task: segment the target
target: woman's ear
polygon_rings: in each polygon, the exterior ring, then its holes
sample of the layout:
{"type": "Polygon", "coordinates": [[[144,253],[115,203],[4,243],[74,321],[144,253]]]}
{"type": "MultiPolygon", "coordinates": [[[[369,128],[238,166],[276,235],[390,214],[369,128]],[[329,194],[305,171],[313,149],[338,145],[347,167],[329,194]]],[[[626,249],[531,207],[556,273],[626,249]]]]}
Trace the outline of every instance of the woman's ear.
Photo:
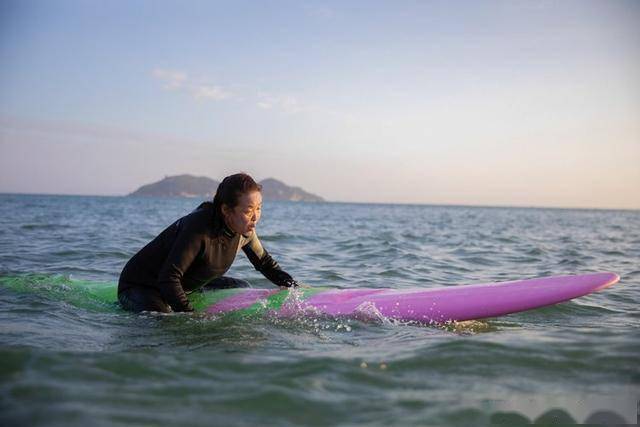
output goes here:
{"type": "Polygon", "coordinates": [[[222,204],[221,206],[221,210],[224,216],[225,216],[229,215],[229,208],[226,204],[222,204]]]}

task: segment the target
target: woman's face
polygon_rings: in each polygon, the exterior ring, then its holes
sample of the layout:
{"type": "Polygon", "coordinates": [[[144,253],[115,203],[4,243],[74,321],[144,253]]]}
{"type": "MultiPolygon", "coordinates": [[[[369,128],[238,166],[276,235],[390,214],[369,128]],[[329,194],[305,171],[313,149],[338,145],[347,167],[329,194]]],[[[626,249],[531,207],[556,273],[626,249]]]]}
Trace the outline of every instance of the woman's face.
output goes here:
{"type": "Polygon", "coordinates": [[[261,215],[262,197],[259,191],[252,192],[243,194],[239,197],[238,204],[235,208],[231,209],[226,205],[223,204],[222,209],[226,224],[234,232],[246,235],[255,229],[261,215]]]}

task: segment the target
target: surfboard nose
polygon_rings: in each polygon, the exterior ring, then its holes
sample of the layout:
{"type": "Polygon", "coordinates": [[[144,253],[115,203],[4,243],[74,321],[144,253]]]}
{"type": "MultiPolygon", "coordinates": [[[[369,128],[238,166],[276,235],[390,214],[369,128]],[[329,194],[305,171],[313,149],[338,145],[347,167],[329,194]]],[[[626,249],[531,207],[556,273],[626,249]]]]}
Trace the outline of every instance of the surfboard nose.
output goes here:
{"type": "Polygon", "coordinates": [[[602,285],[595,289],[596,290],[600,290],[611,286],[620,281],[620,277],[617,273],[609,272],[604,272],[602,273],[597,273],[595,276],[597,275],[604,283],[602,285]]]}

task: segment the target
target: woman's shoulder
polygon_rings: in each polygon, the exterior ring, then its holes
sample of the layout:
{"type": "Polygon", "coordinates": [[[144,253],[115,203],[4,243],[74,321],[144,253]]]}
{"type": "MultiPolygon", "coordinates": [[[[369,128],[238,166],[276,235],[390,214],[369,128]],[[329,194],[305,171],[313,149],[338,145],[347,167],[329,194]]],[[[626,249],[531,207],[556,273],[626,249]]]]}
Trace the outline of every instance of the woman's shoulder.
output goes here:
{"type": "Polygon", "coordinates": [[[196,232],[200,233],[209,234],[214,230],[214,213],[210,202],[204,202],[193,211],[178,220],[182,225],[184,227],[192,232],[196,232]]]}
{"type": "Polygon", "coordinates": [[[208,210],[212,212],[213,212],[214,205],[212,201],[204,201],[193,211],[195,212],[201,210],[208,210]]]}

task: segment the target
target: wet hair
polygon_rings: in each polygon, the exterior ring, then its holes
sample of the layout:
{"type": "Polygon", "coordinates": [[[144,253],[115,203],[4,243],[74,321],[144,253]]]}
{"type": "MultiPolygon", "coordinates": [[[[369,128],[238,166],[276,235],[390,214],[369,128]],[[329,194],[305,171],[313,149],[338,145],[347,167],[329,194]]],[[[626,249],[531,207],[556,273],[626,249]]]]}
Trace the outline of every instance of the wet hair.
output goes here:
{"type": "Polygon", "coordinates": [[[256,182],[250,175],[242,172],[225,177],[219,185],[213,200],[213,207],[216,217],[221,220],[223,218],[222,211],[222,205],[224,204],[232,209],[238,205],[240,197],[244,194],[262,190],[262,186],[256,182]]]}

